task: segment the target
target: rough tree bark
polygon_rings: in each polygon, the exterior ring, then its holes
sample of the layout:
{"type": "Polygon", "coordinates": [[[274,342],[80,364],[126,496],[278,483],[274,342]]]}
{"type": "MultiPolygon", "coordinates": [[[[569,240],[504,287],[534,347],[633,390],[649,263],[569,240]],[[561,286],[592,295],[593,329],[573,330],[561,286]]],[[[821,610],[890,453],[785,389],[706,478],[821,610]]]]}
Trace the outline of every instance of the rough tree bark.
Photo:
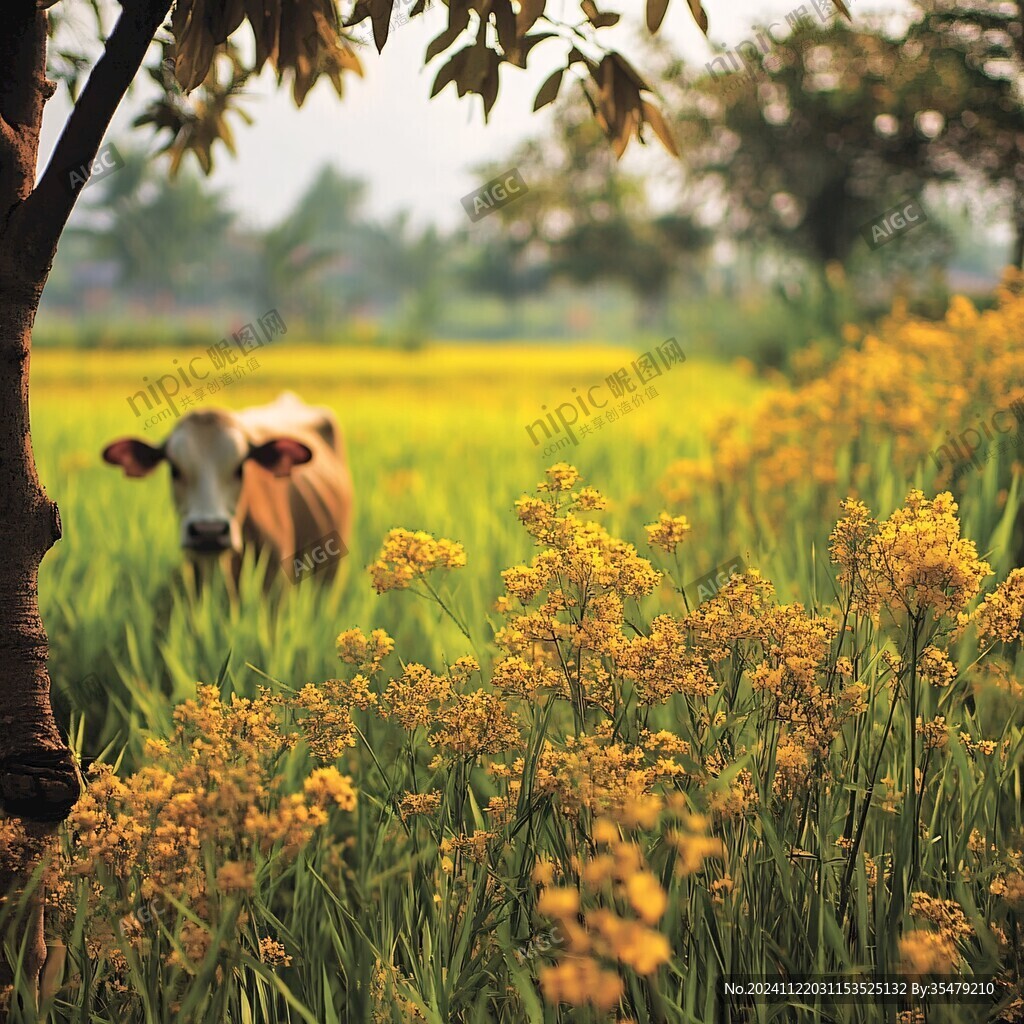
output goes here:
{"type": "MultiPolygon", "coordinates": [[[[44,104],[55,89],[45,76],[47,17],[34,0],[5,0],[0,27],[0,803],[7,815],[21,819],[34,834],[65,819],[80,792],[78,771],[52,716],[47,666],[48,644],[37,601],[38,568],[45,553],[61,537],[61,516],[38,479],[31,443],[29,416],[29,364],[33,323],[60,237],[79,192],[71,184],[70,169],[92,165],[108,123],[138,70],[157,29],[169,10],[170,0],[136,0],[125,8],[67,123],[45,172],[36,185],[39,138],[44,104]]],[[[29,916],[25,972],[34,986],[44,959],[41,892],[29,916]]],[[[16,889],[33,865],[0,865],[0,893],[16,889]]]]}

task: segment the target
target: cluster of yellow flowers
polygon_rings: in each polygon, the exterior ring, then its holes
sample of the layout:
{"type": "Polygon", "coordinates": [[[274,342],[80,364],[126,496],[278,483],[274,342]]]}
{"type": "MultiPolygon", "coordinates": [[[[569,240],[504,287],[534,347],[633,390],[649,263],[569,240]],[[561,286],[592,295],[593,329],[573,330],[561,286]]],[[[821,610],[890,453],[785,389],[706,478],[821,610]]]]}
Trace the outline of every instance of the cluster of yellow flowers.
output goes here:
{"type": "Polygon", "coordinates": [[[352,680],[332,679],[319,684],[308,683],[302,688],[291,703],[295,710],[304,713],[299,716],[299,725],[303,736],[312,754],[323,763],[332,763],[342,756],[346,748],[354,746],[356,741],[356,726],[352,714],[354,708],[366,709],[376,704],[378,698],[369,688],[369,679],[359,673],[352,680]]]}
{"type": "MultiPolygon", "coordinates": [[[[272,856],[286,862],[328,824],[331,808],[352,812],[358,800],[351,779],[332,766],[316,769],[304,779],[301,792],[284,792],[275,764],[294,745],[295,735],[284,727],[281,698],[264,691],[254,701],[235,696],[226,704],[215,687],[200,685],[196,697],[175,709],[176,730],[171,740],[147,741],[148,764],[123,781],[105,763],[92,766],[85,792],[68,819],[60,874],[52,879],[47,896],[63,925],[70,926],[78,912],[75,879],[93,879],[85,889],[94,926],[89,933],[94,952],[124,966],[125,960],[111,923],[123,917],[125,938],[140,951],[149,941],[135,908],[159,903],[161,923],[172,931],[179,919],[182,954],[174,950],[170,959],[193,971],[208,953],[216,930],[227,920],[233,929],[243,930],[248,919],[240,899],[252,891],[258,866],[272,856]],[[212,879],[206,865],[211,858],[216,870],[212,879]],[[188,914],[179,918],[177,905],[187,907],[188,914]]],[[[263,937],[258,951],[265,962],[281,965],[289,958],[274,938],[263,937]]]]}
{"type": "Polygon", "coordinates": [[[907,932],[899,942],[902,970],[909,976],[922,976],[933,975],[948,976],[956,973],[962,961],[954,943],[950,937],[942,933],[924,929],[918,929],[907,932]]]}
{"type": "Polygon", "coordinates": [[[402,675],[390,681],[379,703],[378,712],[383,718],[395,720],[406,730],[412,732],[419,728],[434,728],[428,739],[432,745],[445,753],[474,760],[483,755],[500,753],[517,745],[520,737],[516,716],[508,711],[497,695],[482,689],[463,694],[458,687],[480,669],[476,659],[467,656],[459,659],[449,668],[447,675],[439,676],[422,665],[411,663],[406,665],[402,675]]]}
{"type": "Polygon", "coordinates": [[[958,507],[949,492],[943,492],[930,501],[916,488],[909,493],[905,505],[880,523],[873,520],[863,502],[848,500],[843,502],[844,517],[838,522],[831,536],[830,549],[833,561],[840,565],[839,584],[851,588],[855,606],[877,617],[883,612],[894,617],[902,614],[914,619],[924,615],[956,616],[979,591],[983,579],[991,573],[989,565],[978,558],[975,542],[960,537],[960,525],[956,515],[958,507]]]}
{"type": "Polygon", "coordinates": [[[658,522],[645,526],[649,544],[673,554],[690,533],[692,529],[686,516],[673,516],[663,511],[659,516],[658,522]]]}
{"type": "Polygon", "coordinates": [[[981,604],[970,617],[961,616],[961,622],[973,621],[977,625],[979,642],[983,644],[989,644],[997,642],[1010,643],[1022,637],[1021,625],[1024,618],[1024,568],[1017,568],[1012,570],[1008,576],[981,604]]]}
{"type": "Polygon", "coordinates": [[[407,589],[416,580],[425,578],[427,574],[437,569],[452,569],[466,566],[466,553],[461,544],[443,539],[439,540],[425,532],[394,529],[387,534],[380,557],[370,568],[374,588],[379,594],[390,590],[407,589]]]}
{"type": "Polygon", "coordinates": [[[360,629],[353,628],[343,632],[337,637],[336,646],[338,656],[341,661],[355,666],[359,672],[368,675],[375,674],[380,668],[383,661],[394,650],[394,641],[384,630],[378,629],[372,631],[370,637],[366,637],[360,629]]]}
{"type": "Polygon", "coordinates": [[[927,921],[936,926],[939,933],[955,941],[963,941],[974,936],[974,930],[968,921],[962,907],[956,901],[937,899],[923,892],[913,892],[910,913],[912,917],[927,921]]]}
{"type": "Polygon", "coordinates": [[[641,975],[650,975],[670,959],[670,949],[666,937],[654,927],[665,912],[667,901],[664,890],[649,869],[639,845],[621,838],[618,826],[607,818],[595,822],[593,840],[599,852],[580,863],[579,887],[545,885],[548,870],[543,865],[533,878],[543,886],[537,905],[538,914],[555,919],[562,941],[557,964],[541,969],[540,982],[546,999],[553,1003],[566,1002],[607,1011],[618,1003],[624,988],[618,965],[623,965],[641,975]],[[580,887],[586,893],[588,906],[581,904],[580,887]]]}
{"type": "MultiPolygon", "coordinates": [[[[652,755],[638,745],[626,745],[612,738],[610,723],[601,723],[594,735],[568,736],[561,747],[546,741],[539,757],[534,784],[535,791],[557,795],[559,810],[576,818],[584,810],[594,815],[609,814],[625,826],[652,828],[659,817],[661,802],[653,793],[657,784],[684,775],[683,767],[669,757],[652,755]]],[[[521,778],[525,769],[521,758],[512,765],[514,776],[521,778]]]]}
{"type": "Polygon", "coordinates": [[[438,792],[432,792],[420,794],[411,792],[405,794],[400,803],[400,811],[403,821],[413,816],[420,815],[428,816],[435,814],[440,806],[442,795],[438,792]]]}
{"type": "MultiPolygon", "coordinates": [[[[506,615],[506,625],[499,631],[495,641],[505,655],[495,666],[492,680],[506,695],[532,699],[541,692],[570,701],[579,724],[592,708],[613,717],[623,701],[623,681],[631,681],[641,704],[660,704],[679,691],[707,695],[714,688],[704,664],[686,653],[677,625],[668,616],[655,622],[650,635],[627,637],[625,601],[650,596],[663,578],[647,559],[640,557],[633,546],[613,537],[601,525],[581,518],[581,513],[603,509],[606,501],[591,487],[570,490],[580,479],[575,468],[562,463],[549,468],[546,481],[537,486],[540,497],[523,497],[517,504],[518,517],[541,550],[528,565],[515,566],[502,573],[507,592],[499,607],[506,615]]],[[[684,521],[664,518],[653,528],[657,541],[673,551],[688,530],[684,521]]]]}
{"type": "MultiPolygon", "coordinates": [[[[624,990],[623,971],[650,977],[672,958],[669,940],[657,927],[668,907],[668,896],[637,841],[624,837],[622,826],[615,818],[596,818],[588,845],[595,851],[572,859],[572,871],[559,886],[554,884],[554,867],[550,861],[538,862],[532,878],[541,891],[536,905],[538,914],[553,919],[560,940],[556,962],[540,970],[539,981],[548,1002],[591,1006],[603,1012],[616,1007],[624,990]]],[[[687,876],[701,869],[706,858],[719,858],[725,853],[721,841],[703,835],[707,822],[689,812],[685,798],[677,793],[668,811],[657,814],[647,829],[656,829],[661,820],[681,820],[682,828],[669,829],[663,838],[678,851],[676,873],[687,876]]]]}
{"type": "Polygon", "coordinates": [[[980,314],[966,298],[954,297],[943,322],[910,318],[900,304],[874,334],[851,327],[845,331],[846,347],[826,370],[794,388],[775,387],[751,412],[749,418],[731,417],[721,421],[711,439],[711,457],[680,460],[667,472],[663,487],[669,500],[684,504],[697,494],[719,494],[725,511],[746,510],[752,522],[787,522],[793,494],[812,495],[800,512],[812,515],[835,507],[840,483],[852,493],[869,493],[879,451],[885,450],[903,478],[911,480],[919,467],[930,485],[949,486],[968,448],[956,440],[970,430],[984,444],[979,424],[1024,397],[1024,351],[1018,342],[1024,327],[1024,275],[1010,270],[997,294],[998,307],[980,314]],[[837,453],[848,452],[848,475],[842,477],[837,453]]]}

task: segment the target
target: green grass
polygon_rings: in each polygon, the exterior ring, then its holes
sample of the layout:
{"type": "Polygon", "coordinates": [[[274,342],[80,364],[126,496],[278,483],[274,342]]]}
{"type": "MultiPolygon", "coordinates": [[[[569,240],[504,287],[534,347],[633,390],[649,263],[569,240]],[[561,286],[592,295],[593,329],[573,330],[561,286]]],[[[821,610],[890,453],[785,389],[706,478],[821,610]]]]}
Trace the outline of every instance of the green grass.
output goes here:
{"type": "MultiPolygon", "coordinates": [[[[177,576],[181,561],[166,469],[143,480],[129,480],[99,459],[104,444],[126,434],[156,441],[168,428],[142,429],[126,400],[149,379],[170,371],[179,353],[158,349],[144,354],[39,352],[33,364],[33,431],[41,479],[61,509],[65,537],[45,558],[40,581],[41,601],[52,649],[51,672],[63,709],[84,714],[90,754],[115,741],[137,749],[142,729],[165,727],[172,704],[193,692],[196,680],[214,680],[227,660],[227,677],[239,693],[251,693],[264,674],[296,687],[334,672],[333,638],[346,626],[382,627],[393,634],[407,657],[433,664],[464,640],[421,601],[384,601],[374,595],[365,570],[390,527],[423,529],[464,542],[470,559],[457,596],[470,621],[484,625],[501,587],[499,570],[524,559],[530,548],[515,519],[513,503],[542,477],[546,466],[561,458],[572,461],[614,500],[608,523],[637,543],[663,504],[657,485],[672,460],[702,451],[703,437],[716,415],[756,394],[758,386],[742,373],[692,360],[657,379],[659,397],[570,448],[544,458],[524,428],[548,408],[573,399],[571,388],[589,388],[638,356],[630,349],[457,346],[407,354],[298,348],[269,353],[251,379],[223,392],[223,404],[239,406],[267,401],[285,387],[336,410],[346,437],[355,485],[355,518],[351,551],[335,588],[304,582],[270,605],[252,585],[235,607],[214,591],[194,606],[177,576]],[[88,676],[98,676],[99,690],[79,685],[88,676]]],[[[694,577],[716,565],[716,552],[692,551],[694,577]]]]}

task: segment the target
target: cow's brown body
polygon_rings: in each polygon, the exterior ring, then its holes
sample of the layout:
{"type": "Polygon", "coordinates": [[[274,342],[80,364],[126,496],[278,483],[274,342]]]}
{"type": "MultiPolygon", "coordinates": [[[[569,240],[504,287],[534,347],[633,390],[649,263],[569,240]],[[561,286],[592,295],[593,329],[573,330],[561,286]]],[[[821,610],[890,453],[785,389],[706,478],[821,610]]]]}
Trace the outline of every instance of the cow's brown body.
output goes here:
{"type": "MultiPolygon", "coordinates": [[[[238,513],[242,518],[243,544],[260,552],[268,550],[272,570],[280,561],[306,549],[334,531],[340,532],[344,545],[349,545],[352,510],[352,485],[344,442],[335,416],[329,409],[311,407],[283,398],[270,405],[249,409],[233,415],[242,425],[252,443],[258,445],[284,433],[311,448],[314,456],[307,464],[295,467],[288,477],[279,477],[251,462],[246,464],[238,513]]],[[[334,575],[338,563],[333,561],[322,570],[326,577],[334,575]]]]}

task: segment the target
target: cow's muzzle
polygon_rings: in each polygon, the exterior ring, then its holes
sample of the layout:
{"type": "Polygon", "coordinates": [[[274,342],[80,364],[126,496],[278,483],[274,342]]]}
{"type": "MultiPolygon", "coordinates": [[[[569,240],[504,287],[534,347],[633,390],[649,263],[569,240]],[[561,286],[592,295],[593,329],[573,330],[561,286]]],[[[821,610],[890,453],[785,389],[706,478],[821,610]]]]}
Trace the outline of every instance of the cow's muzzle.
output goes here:
{"type": "Polygon", "coordinates": [[[194,520],[187,524],[184,546],[190,550],[201,552],[219,552],[231,548],[230,524],[228,520],[217,519],[215,520],[194,520]]]}

